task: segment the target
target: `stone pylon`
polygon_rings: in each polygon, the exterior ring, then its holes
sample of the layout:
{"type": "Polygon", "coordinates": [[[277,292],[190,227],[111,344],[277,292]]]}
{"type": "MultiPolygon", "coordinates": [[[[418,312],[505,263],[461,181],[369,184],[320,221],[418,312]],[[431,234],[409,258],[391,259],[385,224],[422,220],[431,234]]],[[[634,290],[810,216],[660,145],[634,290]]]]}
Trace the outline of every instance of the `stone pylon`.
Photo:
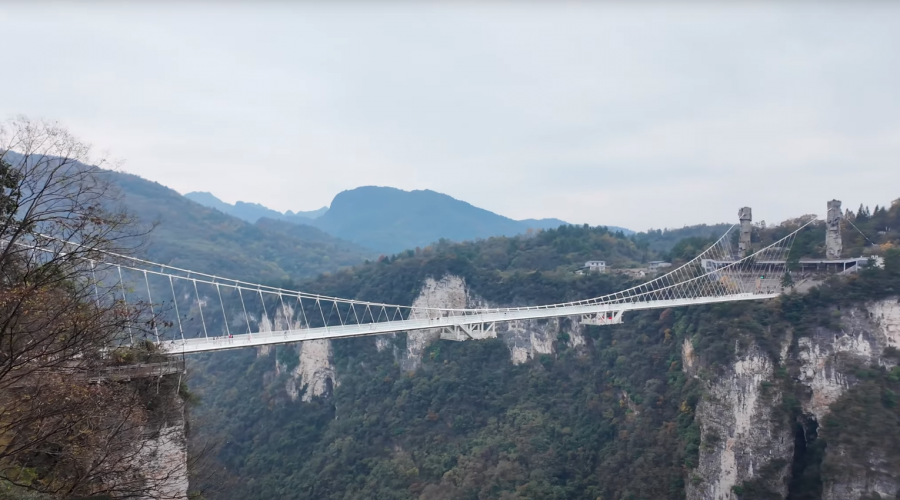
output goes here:
{"type": "Polygon", "coordinates": [[[739,209],[740,231],[738,251],[739,249],[739,258],[743,258],[751,247],[752,219],[752,212],[750,207],[744,207],[739,209]]]}
{"type": "Polygon", "coordinates": [[[841,258],[842,248],[842,242],[840,228],[840,223],[842,218],[841,201],[837,200],[832,200],[827,203],[826,232],[826,259],[837,259],[841,258]]]}

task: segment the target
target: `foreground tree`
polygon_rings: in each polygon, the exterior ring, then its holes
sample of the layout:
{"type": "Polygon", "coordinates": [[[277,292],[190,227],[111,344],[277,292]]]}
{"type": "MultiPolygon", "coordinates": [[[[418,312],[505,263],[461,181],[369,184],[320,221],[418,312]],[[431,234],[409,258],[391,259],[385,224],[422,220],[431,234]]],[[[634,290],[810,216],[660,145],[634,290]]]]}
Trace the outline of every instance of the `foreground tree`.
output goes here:
{"type": "Polygon", "coordinates": [[[16,118],[0,127],[0,480],[62,498],[102,494],[116,497],[167,496],[161,485],[170,474],[153,463],[154,451],[147,448],[153,423],[169,418],[174,398],[168,396],[180,389],[180,382],[122,384],[104,380],[103,371],[118,355],[152,357],[152,344],[141,341],[151,319],[140,304],[128,305],[116,299],[114,287],[104,285],[102,262],[109,262],[113,254],[129,254],[141,244],[146,231],[122,208],[115,188],[104,179],[99,166],[106,162],[91,159],[89,147],[55,124],[16,118]]]}

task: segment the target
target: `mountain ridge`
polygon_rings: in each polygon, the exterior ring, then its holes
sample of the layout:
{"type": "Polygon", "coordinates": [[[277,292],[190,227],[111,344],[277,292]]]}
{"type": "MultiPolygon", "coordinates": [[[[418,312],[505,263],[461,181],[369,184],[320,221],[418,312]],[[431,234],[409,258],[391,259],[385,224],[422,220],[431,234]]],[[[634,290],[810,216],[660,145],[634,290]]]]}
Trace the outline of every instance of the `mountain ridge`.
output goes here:
{"type": "Polygon", "coordinates": [[[327,211],[329,207],[322,207],[316,210],[295,212],[290,210],[282,213],[258,203],[238,201],[234,204],[228,204],[209,192],[201,191],[193,191],[183,195],[184,197],[208,207],[216,209],[226,214],[234,216],[252,224],[263,218],[282,220],[299,224],[307,224],[327,211]]]}
{"type": "Polygon", "coordinates": [[[330,235],[315,227],[264,218],[252,223],[200,204],[159,183],[132,174],[102,170],[102,176],[115,184],[122,193],[121,202],[143,222],[161,221],[153,231],[150,243],[144,250],[144,257],[154,261],[194,269],[211,269],[232,277],[276,282],[312,276],[338,268],[358,264],[374,256],[374,252],[330,235]]]}
{"type": "MultiPolygon", "coordinates": [[[[409,191],[385,186],[362,186],[337,193],[329,207],[309,212],[278,212],[259,204],[239,201],[233,205],[224,202],[208,192],[191,192],[183,196],[206,206],[225,212],[250,222],[255,222],[264,218],[314,226],[334,236],[383,253],[396,253],[404,250],[427,246],[440,240],[468,241],[498,236],[510,236],[526,233],[530,230],[554,229],[571,223],[554,218],[515,220],[430,189],[409,191]]],[[[608,226],[611,231],[621,231],[627,235],[634,232],[620,227],[608,226]]]]}

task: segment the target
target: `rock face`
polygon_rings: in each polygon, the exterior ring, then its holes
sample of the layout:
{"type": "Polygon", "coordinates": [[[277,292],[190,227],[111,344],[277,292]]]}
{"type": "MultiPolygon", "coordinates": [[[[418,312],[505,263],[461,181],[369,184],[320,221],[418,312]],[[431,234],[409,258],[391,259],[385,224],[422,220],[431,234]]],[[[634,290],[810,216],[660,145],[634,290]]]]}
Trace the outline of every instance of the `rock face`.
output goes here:
{"type": "Polygon", "coordinates": [[[811,399],[804,403],[804,410],[813,415],[819,421],[827,414],[829,408],[854,382],[853,375],[841,372],[841,361],[849,357],[867,363],[875,363],[889,367],[894,366],[895,362],[882,356],[885,348],[900,346],[900,305],[894,298],[868,304],[864,310],[854,308],[842,311],[840,330],[817,328],[812,336],[798,339],[801,382],[811,389],[811,399]]]}
{"type": "Polygon", "coordinates": [[[151,489],[143,498],[147,500],[186,500],[188,496],[189,480],[187,466],[187,442],[185,432],[185,424],[183,419],[178,422],[173,422],[161,428],[141,446],[141,459],[144,465],[145,474],[158,486],[151,489]]]}
{"type": "MultiPolygon", "coordinates": [[[[700,421],[702,446],[698,465],[687,485],[687,498],[695,500],[726,500],[737,499],[732,488],[759,476],[758,472],[765,467],[772,470],[768,473],[767,488],[786,496],[787,490],[786,478],[793,450],[793,439],[789,425],[774,418],[772,407],[780,402],[781,393],[768,385],[774,375],[773,363],[766,354],[754,346],[736,360],[726,374],[717,378],[708,389],[707,395],[698,405],[696,417],[700,421]]],[[[683,349],[685,356],[683,367],[694,367],[693,348],[686,345],[683,349]]]]}
{"type": "MultiPolygon", "coordinates": [[[[732,488],[747,480],[762,481],[770,491],[786,495],[786,480],[793,454],[794,442],[789,423],[772,413],[782,399],[774,378],[775,362],[757,347],[752,347],[740,356],[726,372],[708,382],[705,398],[698,404],[696,416],[701,428],[700,461],[687,484],[687,499],[692,500],[738,500],[732,488]]],[[[808,388],[808,397],[801,401],[803,412],[821,424],[835,402],[857,382],[850,361],[893,367],[896,362],[883,356],[886,347],[900,347],[900,303],[894,298],[867,304],[864,308],[845,309],[834,313],[839,320],[839,328],[815,328],[810,336],[797,338],[796,364],[799,370],[797,380],[808,388]]],[[[876,493],[883,498],[894,498],[900,491],[900,474],[891,468],[884,456],[887,450],[871,449],[863,463],[855,461],[824,479],[823,500],[855,499],[876,493]]],[[[682,367],[689,376],[697,376],[702,360],[698,359],[689,340],[685,340],[682,349],[682,367]]],[[[825,453],[832,463],[841,463],[842,457],[850,455],[837,444],[829,444],[825,453]]],[[[827,440],[829,429],[819,426],[819,435],[827,440]]],[[[789,351],[783,348],[780,362],[788,361],[789,351]]]]}
{"type": "MultiPolygon", "coordinates": [[[[800,339],[800,343],[801,381],[811,389],[811,399],[804,404],[804,410],[813,415],[820,423],[829,410],[829,406],[857,382],[852,370],[843,371],[848,359],[867,364],[876,364],[891,368],[896,362],[883,356],[886,347],[900,347],[900,304],[895,298],[865,304],[865,309],[842,310],[839,329],[818,328],[812,338],[800,339]]],[[[831,478],[825,481],[823,492],[823,500],[857,499],[864,495],[878,494],[883,498],[894,498],[900,491],[900,473],[889,466],[885,458],[886,450],[870,449],[864,461],[856,461],[845,468],[839,468],[831,478]]],[[[849,454],[838,445],[830,445],[826,451],[826,459],[832,462],[841,463],[841,457],[849,454]]],[[[819,433],[827,439],[829,429],[825,426],[819,433]]]]}
{"type": "MultiPolygon", "coordinates": [[[[497,325],[497,335],[505,340],[509,348],[513,364],[521,364],[542,354],[552,354],[554,350],[553,345],[562,331],[562,325],[569,319],[553,318],[546,320],[526,320],[510,322],[506,324],[497,325]]],[[[572,345],[584,345],[581,324],[576,323],[570,334],[572,345]]]]}
{"type": "MultiPolygon", "coordinates": [[[[873,303],[869,305],[868,309],[871,315],[871,319],[877,324],[878,330],[883,337],[883,341],[884,347],[892,347],[900,349],[900,301],[890,299],[873,303]]],[[[889,366],[895,366],[892,362],[885,360],[885,364],[889,366]]]]}
{"type": "Polygon", "coordinates": [[[325,339],[301,342],[299,349],[299,363],[292,373],[287,383],[286,390],[293,401],[299,397],[302,388],[306,388],[301,399],[306,402],[317,396],[322,396],[330,394],[336,384],[334,368],[332,358],[332,351],[331,342],[325,339]]]}
{"type": "MultiPolygon", "coordinates": [[[[298,344],[298,364],[291,372],[285,388],[292,401],[298,399],[302,391],[302,400],[306,402],[317,396],[322,396],[330,394],[336,384],[335,372],[333,364],[331,340],[326,339],[319,339],[302,342],[298,344]]],[[[260,331],[298,329],[304,327],[300,315],[296,314],[293,307],[287,303],[276,310],[274,322],[270,325],[267,318],[260,322],[260,331]]],[[[262,346],[258,352],[258,356],[269,355],[269,346],[262,346]]],[[[276,361],[276,375],[287,369],[276,361]]]]}
{"type": "MultiPolygon", "coordinates": [[[[413,301],[412,308],[450,308],[457,309],[470,307],[470,303],[477,302],[477,299],[470,299],[467,288],[463,279],[457,276],[448,275],[437,281],[430,277],[426,279],[417,298],[413,301]]],[[[401,368],[408,371],[413,371],[421,365],[422,356],[429,344],[440,337],[440,328],[430,329],[414,330],[407,332],[407,349],[401,360],[401,368]]],[[[426,311],[428,318],[435,318],[441,316],[438,311],[426,311]]]]}
{"type": "MultiPolygon", "coordinates": [[[[188,458],[185,413],[185,406],[183,400],[177,393],[165,398],[166,409],[161,421],[154,419],[145,423],[141,431],[144,439],[135,441],[135,448],[131,460],[142,472],[142,477],[147,480],[140,500],[187,500],[189,487],[188,458]]],[[[168,375],[169,378],[177,375],[168,375]]]]}
{"type": "MultiPolygon", "coordinates": [[[[484,338],[502,338],[510,349],[511,361],[515,364],[520,364],[541,354],[552,354],[559,334],[565,331],[569,336],[569,346],[576,347],[584,345],[583,328],[579,318],[554,318],[547,320],[526,320],[497,324],[494,330],[485,333],[484,338]]],[[[413,301],[413,307],[428,308],[459,308],[504,307],[488,303],[469,290],[463,278],[448,274],[439,280],[428,278],[423,285],[418,297],[413,301]]],[[[441,337],[441,329],[429,329],[408,331],[406,352],[401,354],[400,363],[403,370],[412,371],[421,366],[422,356],[429,345],[441,337]]],[[[375,338],[376,346],[380,351],[388,348],[391,344],[392,335],[384,335],[375,338]]],[[[439,311],[430,312],[430,317],[439,317],[439,311]]]]}
{"type": "MultiPolygon", "coordinates": [[[[883,450],[872,450],[868,455],[864,464],[856,464],[861,466],[839,471],[837,480],[829,481],[824,484],[822,500],[837,500],[871,498],[875,492],[883,499],[895,499],[900,492],[900,484],[898,484],[898,471],[893,469],[885,458],[883,450]]],[[[839,447],[828,452],[843,455],[843,450],[839,447]]]]}

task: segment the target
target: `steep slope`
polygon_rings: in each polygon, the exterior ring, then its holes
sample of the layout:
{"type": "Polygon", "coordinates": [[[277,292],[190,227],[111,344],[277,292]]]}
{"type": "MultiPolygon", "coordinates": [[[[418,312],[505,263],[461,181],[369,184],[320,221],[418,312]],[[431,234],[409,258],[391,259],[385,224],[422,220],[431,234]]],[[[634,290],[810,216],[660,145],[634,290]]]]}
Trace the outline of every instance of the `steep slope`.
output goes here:
{"type": "Polygon", "coordinates": [[[313,223],[331,234],[386,253],[394,253],[407,249],[427,246],[442,238],[454,241],[461,241],[523,233],[533,226],[485,210],[443,194],[428,190],[406,191],[385,187],[366,186],[340,193],[335,197],[329,210],[313,223]]]}
{"type": "MultiPolygon", "coordinates": [[[[900,410],[896,401],[900,386],[897,345],[900,328],[900,253],[889,253],[884,269],[873,269],[853,278],[833,280],[812,291],[765,303],[741,303],[630,313],[623,325],[600,327],[583,324],[581,317],[504,324],[477,341],[453,342],[434,329],[403,334],[276,347],[266,352],[240,351],[197,357],[196,387],[204,399],[208,429],[219,429],[227,441],[218,457],[238,484],[221,498],[400,499],[632,498],[718,500],[845,498],[894,498],[900,485],[900,410]]],[[[639,251],[630,239],[596,229],[569,227],[528,237],[498,238],[476,243],[443,244],[317,278],[303,286],[306,290],[355,298],[446,307],[500,306],[557,302],[601,294],[624,286],[623,275],[574,275],[565,268],[591,251],[608,260],[639,251]]]]}
{"type": "MultiPolygon", "coordinates": [[[[429,190],[409,192],[387,187],[366,186],[339,193],[332,202],[332,207],[308,212],[287,212],[283,214],[259,204],[240,201],[233,205],[224,202],[207,192],[193,192],[183,195],[189,199],[252,223],[263,218],[286,221],[299,224],[312,224],[331,234],[387,254],[429,245],[443,238],[453,241],[464,241],[487,238],[493,236],[508,236],[525,233],[531,230],[553,229],[568,223],[559,219],[549,218],[517,221],[474,206],[446,195],[429,190]]],[[[627,235],[634,234],[631,230],[609,225],[611,231],[621,231],[627,235]]]]}
{"type": "Polygon", "coordinates": [[[202,206],[157,183],[129,174],[107,171],[103,173],[122,189],[124,204],[145,222],[156,221],[158,225],[149,237],[146,256],[154,261],[240,279],[249,279],[276,282],[310,276],[356,264],[371,256],[370,252],[353,244],[328,235],[313,227],[264,221],[260,224],[251,224],[216,210],[202,206]]]}

